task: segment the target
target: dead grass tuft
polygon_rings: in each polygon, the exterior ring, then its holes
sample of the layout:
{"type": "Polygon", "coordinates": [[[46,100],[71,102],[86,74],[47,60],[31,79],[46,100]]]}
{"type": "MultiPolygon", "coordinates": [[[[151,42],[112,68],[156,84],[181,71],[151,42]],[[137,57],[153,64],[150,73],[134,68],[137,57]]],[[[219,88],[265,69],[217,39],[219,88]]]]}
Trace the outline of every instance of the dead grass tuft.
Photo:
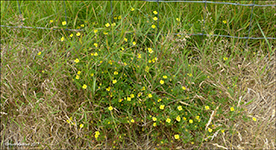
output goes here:
{"type": "MultiPolygon", "coordinates": [[[[238,103],[240,107],[245,109],[244,114],[250,118],[247,122],[240,117],[236,122],[227,121],[226,118],[221,117],[229,127],[233,126],[236,133],[232,134],[227,132],[218,134],[218,136],[212,141],[204,143],[204,147],[227,149],[276,149],[275,141],[276,137],[275,128],[276,123],[275,111],[276,105],[275,96],[276,90],[275,85],[276,81],[275,54],[265,56],[261,49],[259,53],[252,57],[252,59],[246,59],[242,56],[237,56],[231,60],[230,67],[225,66],[221,60],[216,59],[216,56],[222,55],[222,53],[214,53],[209,58],[203,59],[204,66],[210,66],[206,68],[202,67],[205,71],[207,73],[214,78],[216,78],[216,80],[209,79],[210,84],[217,86],[223,92],[227,95],[230,100],[229,104],[234,103],[238,103]],[[231,77],[232,78],[236,76],[238,76],[237,88],[231,95],[227,89],[227,86],[232,85],[231,77]],[[254,116],[258,121],[252,121],[254,116]]],[[[229,106],[224,109],[229,111],[229,106]]]]}

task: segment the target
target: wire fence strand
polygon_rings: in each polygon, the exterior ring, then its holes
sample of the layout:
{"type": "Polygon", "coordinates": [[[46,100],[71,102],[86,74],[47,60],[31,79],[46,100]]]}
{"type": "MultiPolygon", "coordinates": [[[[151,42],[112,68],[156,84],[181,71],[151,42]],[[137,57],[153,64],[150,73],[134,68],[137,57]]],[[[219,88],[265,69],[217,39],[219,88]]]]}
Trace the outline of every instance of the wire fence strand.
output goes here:
{"type": "MultiPolygon", "coordinates": [[[[157,3],[157,12],[158,10],[157,19],[157,34],[155,35],[167,35],[165,34],[160,34],[159,19],[159,3],[180,3],[178,2],[187,3],[202,3],[204,4],[203,17],[203,22],[201,32],[203,33],[190,33],[186,34],[178,33],[173,33],[171,34],[178,35],[201,36],[209,36],[207,37],[214,36],[225,37],[229,38],[242,39],[247,39],[246,46],[248,46],[248,40],[252,39],[256,40],[263,39],[271,39],[276,40],[276,37],[250,37],[250,30],[251,32],[254,10],[253,12],[254,7],[275,7],[276,5],[276,4],[269,4],[263,5],[255,4],[255,0],[253,0],[253,3],[251,4],[229,3],[231,2],[219,2],[203,0],[201,1],[193,1],[173,0],[166,0],[168,1],[162,0],[144,0],[144,1],[157,3]],[[246,37],[241,37],[228,35],[212,34],[206,34],[205,29],[206,23],[205,14],[207,10],[207,4],[217,4],[232,5],[239,6],[252,7],[251,9],[250,18],[250,22],[248,30],[248,36],[246,37]]],[[[55,28],[37,27],[23,26],[23,19],[22,13],[20,7],[19,0],[17,0],[18,8],[22,26],[16,26],[0,25],[0,27],[11,28],[31,29],[52,30],[59,30],[61,31],[65,29],[61,28],[55,28]]],[[[64,12],[66,24],[66,30],[68,31],[81,32],[86,31],[82,29],[68,29],[67,17],[65,0],[63,0],[64,4],[64,12]]],[[[113,21],[113,13],[112,0],[110,0],[111,9],[110,16],[111,20],[110,18],[111,24],[113,21]]],[[[152,34],[147,34],[150,35],[152,34]]]]}

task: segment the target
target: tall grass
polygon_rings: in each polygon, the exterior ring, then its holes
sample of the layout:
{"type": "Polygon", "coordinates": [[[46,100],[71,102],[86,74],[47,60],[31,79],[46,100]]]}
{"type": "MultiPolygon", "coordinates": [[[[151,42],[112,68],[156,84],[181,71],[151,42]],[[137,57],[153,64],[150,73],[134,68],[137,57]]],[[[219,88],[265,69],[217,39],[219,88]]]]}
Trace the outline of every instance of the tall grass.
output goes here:
{"type": "MultiPolygon", "coordinates": [[[[113,11],[111,16],[111,6],[109,2],[77,2],[69,1],[65,3],[58,2],[20,2],[20,8],[23,15],[19,16],[16,2],[1,2],[1,25],[22,25],[27,26],[54,27],[62,29],[61,31],[47,30],[34,30],[1,28],[1,67],[1,106],[3,110],[2,117],[1,146],[5,148],[5,143],[29,143],[39,142],[38,148],[112,148],[116,149],[127,148],[145,149],[156,148],[199,148],[216,146],[222,148],[226,147],[238,148],[236,139],[240,137],[240,131],[236,128],[240,122],[248,124],[262,123],[259,115],[251,115],[246,108],[253,100],[240,99],[256,83],[268,83],[272,80],[267,78],[271,71],[271,63],[275,53],[275,40],[249,40],[227,39],[216,37],[191,37],[185,34],[202,32],[203,12],[206,17],[204,31],[210,34],[221,34],[241,36],[248,36],[248,32],[251,8],[238,6],[211,4],[203,11],[204,4],[182,3],[161,3],[157,11],[157,3],[143,2],[112,2],[113,11]],[[251,63],[262,65],[254,71],[247,68],[251,63]],[[84,32],[68,32],[65,28],[78,29],[84,29],[84,32]],[[247,80],[249,75],[254,75],[254,80],[247,80]],[[65,20],[64,9],[66,9],[66,21],[65,20]],[[12,135],[17,131],[19,135],[12,135]],[[172,33],[185,33],[177,35],[172,33]],[[249,46],[244,45],[247,41],[249,46]]],[[[250,36],[275,36],[275,21],[272,8],[255,8],[250,36]]],[[[255,146],[241,145],[248,148],[265,148],[267,144],[261,143],[254,138],[255,146]]],[[[272,140],[268,145],[274,145],[272,140]]]]}

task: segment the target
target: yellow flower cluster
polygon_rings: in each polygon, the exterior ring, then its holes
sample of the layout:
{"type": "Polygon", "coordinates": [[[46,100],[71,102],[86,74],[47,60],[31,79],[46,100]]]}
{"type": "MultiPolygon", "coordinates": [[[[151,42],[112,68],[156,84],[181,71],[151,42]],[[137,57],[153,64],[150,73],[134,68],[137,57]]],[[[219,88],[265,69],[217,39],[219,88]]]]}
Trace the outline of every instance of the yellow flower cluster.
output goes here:
{"type": "Polygon", "coordinates": [[[97,139],[99,137],[100,133],[101,132],[97,131],[95,133],[95,138],[97,139]]]}

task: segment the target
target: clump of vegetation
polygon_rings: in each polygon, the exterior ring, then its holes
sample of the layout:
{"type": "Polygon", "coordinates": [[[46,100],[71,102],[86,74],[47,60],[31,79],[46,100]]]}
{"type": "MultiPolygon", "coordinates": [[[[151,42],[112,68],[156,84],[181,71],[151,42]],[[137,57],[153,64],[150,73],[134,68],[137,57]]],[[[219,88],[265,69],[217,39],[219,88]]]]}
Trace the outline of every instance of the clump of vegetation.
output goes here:
{"type": "MultiPolygon", "coordinates": [[[[192,37],[188,33],[201,31],[200,21],[202,15],[194,15],[197,11],[201,11],[202,6],[195,4],[163,4],[156,10],[155,3],[143,2],[114,2],[112,15],[106,12],[111,6],[106,2],[70,2],[68,15],[66,20],[62,19],[60,14],[61,10],[56,10],[61,2],[53,2],[52,9],[47,10],[44,18],[39,10],[38,14],[27,15],[29,8],[50,2],[29,2],[21,6],[25,19],[24,23],[32,25],[44,25],[48,28],[61,28],[61,32],[51,30],[46,35],[43,30],[36,32],[23,30],[5,29],[1,35],[4,47],[0,57],[7,61],[1,62],[2,66],[13,66],[4,69],[1,81],[1,106],[6,113],[4,117],[3,138],[9,135],[8,131],[13,131],[6,126],[15,123],[20,133],[21,142],[40,142],[40,147],[81,148],[112,148],[116,149],[125,148],[202,148],[222,137],[230,141],[236,134],[240,135],[236,128],[239,121],[250,122],[258,122],[257,116],[249,115],[246,108],[252,101],[245,101],[240,98],[246,91],[249,85],[245,85],[243,76],[246,69],[245,60],[264,58],[273,56],[274,52],[269,46],[273,41],[266,40],[259,43],[251,43],[252,48],[244,47],[244,40],[226,39],[211,37],[192,37]],[[27,136],[34,132],[40,132],[33,140],[27,136]],[[261,45],[267,49],[259,51],[257,44],[261,45]],[[82,31],[70,31],[66,28],[76,28],[82,31]],[[28,127],[28,122],[32,122],[34,129],[28,127]],[[27,114],[34,119],[26,118],[27,114]],[[18,56],[25,60],[18,60],[18,56]],[[29,38],[32,33],[34,38],[29,38]],[[22,120],[21,116],[28,121],[22,120]],[[34,19],[30,20],[31,15],[34,19]]],[[[215,23],[206,24],[204,30],[211,34],[229,33],[237,28],[245,29],[245,23],[242,19],[248,20],[250,9],[244,8],[231,18],[222,12],[231,8],[225,5],[213,12],[214,6],[208,7],[206,21],[215,23]],[[240,20],[238,24],[232,22],[236,19],[240,20]]],[[[3,16],[4,23],[18,22],[19,20],[9,20],[6,16],[14,13],[8,10],[3,16]]],[[[0,2],[8,8],[15,8],[15,2],[0,2]]],[[[264,32],[271,34],[270,23],[260,21],[268,29],[264,32]]],[[[269,70],[260,68],[259,76],[268,74],[269,70]]],[[[228,147],[230,143],[218,144],[212,144],[218,147],[228,147]]],[[[252,33],[258,33],[257,29],[252,28],[252,33]]],[[[17,143],[14,139],[5,142],[17,143]]],[[[271,16],[271,13],[261,15],[271,16]]],[[[241,33],[248,35],[246,31],[241,33]]]]}

